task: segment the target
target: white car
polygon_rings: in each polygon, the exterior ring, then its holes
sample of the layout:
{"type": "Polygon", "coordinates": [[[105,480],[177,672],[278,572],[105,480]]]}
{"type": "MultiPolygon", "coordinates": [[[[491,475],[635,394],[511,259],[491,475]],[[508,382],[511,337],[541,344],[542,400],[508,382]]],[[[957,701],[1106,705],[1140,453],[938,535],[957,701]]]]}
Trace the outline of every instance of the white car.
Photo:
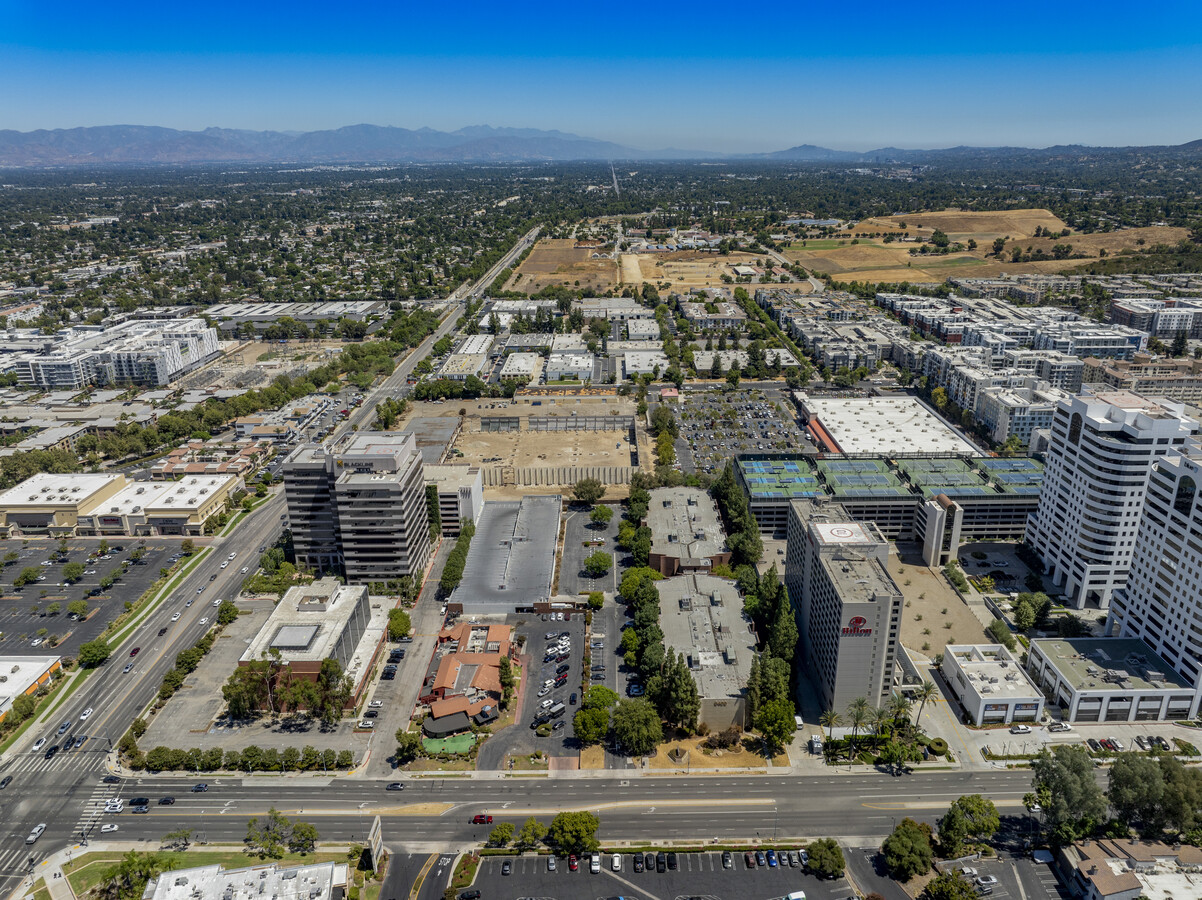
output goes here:
{"type": "Polygon", "coordinates": [[[970,867],[960,867],[960,874],[969,879],[975,879],[979,874],[977,869],[970,867]]]}
{"type": "Polygon", "coordinates": [[[554,679],[548,679],[544,681],[543,687],[546,688],[552,687],[554,684],[554,679]]]}
{"type": "Polygon", "coordinates": [[[37,824],[27,837],[25,841],[26,845],[35,843],[40,837],[45,830],[47,826],[45,823],[37,824]]]}
{"type": "Polygon", "coordinates": [[[611,866],[613,872],[621,872],[621,855],[615,852],[612,857],[612,862],[611,866]]]}
{"type": "Polygon", "coordinates": [[[357,726],[358,729],[373,729],[375,724],[374,720],[368,719],[364,719],[359,722],[357,726]]]}
{"type": "Polygon", "coordinates": [[[593,874],[598,874],[601,868],[600,857],[599,853],[595,852],[591,854],[590,861],[590,872],[593,874]]]}
{"type": "Polygon", "coordinates": [[[237,555],[237,554],[236,550],[235,552],[231,552],[228,557],[228,560],[231,561],[235,559],[237,555]]]}
{"type": "Polygon", "coordinates": [[[181,613],[177,612],[171,617],[171,621],[174,622],[178,621],[181,617],[181,613]]]}
{"type": "Polygon", "coordinates": [[[224,600],[221,598],[216,598],[213,603],[212,606],[215,608],[219,607],[224,600]]]}
{"type": "Polygon", "coordinates": [[[124,808],[123,802],[119,800],[110,800],[106,802],[104,810],[107,813],[112,813],[114,814],[122,812],[124,808]]]}
{"type": "Polygon", "coordinates": [[[101,833],[110,833],[115,832],[119,830],[119,825],[110,823],[102,825],[100,829],[101,833]]]}
{"type": "Polygon", "coordinates": [[[38,751],[46,744],[47,740],[46,738],[40,738],[33,744],[32,749],[34,751],[38,751]]]}
{"type": "Polygon", "coordinates": [[[228,561],[223,561],[223,562],[220,567],[223,570],[227,568],[229,564],[228,561]]]}
{"type": "Polygon", "coordinates": [[[554,701],[551,699],[544,699],[540,705],[540,708],[545,709],[549,708],[553,705],[554,701]]]}
{"type": "Polygon", "coordinates": [[[43,638],[36,638],[31,641],[31,646],[34,647],[40,646],[43,642],[43,638]]]}
{"type": "Polygon", "coordinates": [[[93,712],[93,708],[89,707],[83,711],[80,715],[80,721],[86,720],[93,712]]]}
{"type": "Polygon", "coordinates": [[[995,886],[999,883],[997,877],[990,875],[982,875],[976,878],[976,884],[983,887],[986,886],[995,886]]]}
{"type": "Polygon", "coordinates": [[[240,570],[241,575],[242,574],[247,574],[249,570],[249,567],[245,566],[240,570]]]}
{"type": "Polygon", "coordinates": [[[382,708],[384,704],[382,700],[372,700],[369,704],[369,708],[376,708],[374,709],[382,708]]]}
{"type": "Polygon", "coordinates": [[[1030,726],[1023,724],[1013,724],[1010,729],[1010,733],[1015,734],[1028,734],[1032,732],[1030,726]]]}
{"type": "Polygon", "coordinates": [[[540,689],[538,693],[538,697],[544,697],[551,692],[551,687],[544,686],[540,689]]]}
{"type": "Polygon", "coordinates": [[[204,617],[200,620],[199,624],[203,626],[208,624],[210,620],[206,617],[204,617]]]}

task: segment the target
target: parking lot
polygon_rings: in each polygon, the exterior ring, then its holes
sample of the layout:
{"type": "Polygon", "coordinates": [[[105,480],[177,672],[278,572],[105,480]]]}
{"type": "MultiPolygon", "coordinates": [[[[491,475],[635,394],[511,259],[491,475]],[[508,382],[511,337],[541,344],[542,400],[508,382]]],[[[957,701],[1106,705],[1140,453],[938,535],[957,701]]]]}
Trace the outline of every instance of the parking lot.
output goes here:
{"type": "Polygon", "coordinates": [[[590,521],[590,510],[574,507],[565,512],[564,543],[560,562],[558,590],[560,594],[571,595],[600,590],[610,592],[616,591],[628,555],[616,545],[622,509],[615,506],[613,518],[603,527],[594,526],[590,521]],[[601,551],[611,555],[616,563],[607,574],[594,579],[584,569],[584,560],[595,551],[601,551]]]}
{"type": "Polygon", "coordinates": [[[482,769],[500,769],[506,757],[518,757],[541,751],[551,757],[574,755],[578,749],[572,730],[572,717],[579,707],[585,624],[583,614],[570,614],[566,620],[544,620],[539,616],[526,616],[517,623],[517,634],[525,636],[525,653],[529,661],[524,670],[521,703],[515,724],[497,733],[482,746],[478,758],[478,767],[482,769]],[[549,736],[539,736],[533,726],[536,718],[545,715],[558,704],[563,704],[563,715],[546,721],[553,727],[549,736]],[[568,633],[569,648],[561,652],[556,646],[563,631],[568,633]]]}
{"type": "Polygon", "coordinates": [[[740,453],[799,451],[808,444],[797,424],[791,401],[778,391],[753,390],[729,394],[721,392],[687,393],[687,400],[676,411],[681,430],[675,448],[683,471],[687,473],[712,473],[720,471],[726,460],[740,453]]]}
{"type": "Polygon", "coordinates": [[[602,854],[601,872],[590,873],[588,859],[581,860],[577,871],[571,871],[567,858],[546,856],[488,857],[482,859],[473,888],[481,891],[482,898],[538,897],[550,898],[623,896],[660,900],[664,898],[698,896],[713,900],[779,897],[801,889],[809,900],[840,900],[855,894],[846,878],[823,881],[807,873],[803,868],[756,866],[749,870],[740,851],[731,853],[730,868],[723,868],[721,852],[677,853],[677,870],[660,871],[655,866],[636,873],[631,853],[619,853],[620,871],[613,871],[613,854],[602,854]],[[511,867],[510,875],[501,874],[506,861],[511,867]],[[548,871],[548,859],[554,859],[554,871],[548,871]]]}
{"type": "Polygon", "coordinates": [[[172,567],[171,557],[178,553],[179,540],[123,538],[108,538],[108,553],[97,555],[102,539],[71,538],[65,558],[58,555],[59,542],[45,539],[6,542],[19,557],[0,571],[0,645],[6,653],[73,655],[80,645],[100,635],[108,623],[123,611],[125,602],[138,599],[159,576],[160,569],[172,567]],[[72,562],[84,565],[84,577],[72,584],[63,583],[64,567],[72,562]],[[13,582],[27,566],[41,570],[38,580],[18,589],[13,582]],[[68,610],[69,603],[85,599],[90,610],[83,620],[74,620],[68,610]],[[108,575],[117,578],[110,588],[102,591],[100,582],[108,575]],[[130,558],[139,549],[145,552],[139,561],[130,558]],[[59,639],[52,647],[51,635],[59,639]]]}

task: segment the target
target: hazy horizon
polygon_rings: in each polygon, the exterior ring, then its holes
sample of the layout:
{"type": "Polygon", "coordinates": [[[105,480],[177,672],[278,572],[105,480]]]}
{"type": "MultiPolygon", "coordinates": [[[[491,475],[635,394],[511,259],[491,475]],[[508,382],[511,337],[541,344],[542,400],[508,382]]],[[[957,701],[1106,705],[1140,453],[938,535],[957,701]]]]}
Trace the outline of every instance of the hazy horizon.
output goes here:
{"type": "Polygon", "coordinates": [[[18,0],[6,4],[6,29],[0,37],[0,69],[9,88],[0,99],[0,127],[22,131],[122,124],[156,125],[192,131],[214,128],[311,132],[362,123],[453,131],[472,124],[557,130],[646,150],[765,152],[805,144],[861,152],[887,146],[916,150],[957,146],[1176,145],[1202,137],[1202,35],[1202,7],[1175,1],[1131,13],[1115,4],[1093,4],[1087,16],[1070,9],[1040,8],[1037,19],[988,9],[958,8],[945,18],[905,15],[893,4],[860,4],[852,18],[835,9],[757,11],[742,15],[717,4],[598,13],[576,9],[458,5],[450,19],[437,7],[359,9],[338,14],[309,1],[271,9],[219,0],[202,8],[131,2],[114,11],[72,0],[53,6],[18,0]],[[1122,11],[1121,28],[1106,14],[1122,11]]]}

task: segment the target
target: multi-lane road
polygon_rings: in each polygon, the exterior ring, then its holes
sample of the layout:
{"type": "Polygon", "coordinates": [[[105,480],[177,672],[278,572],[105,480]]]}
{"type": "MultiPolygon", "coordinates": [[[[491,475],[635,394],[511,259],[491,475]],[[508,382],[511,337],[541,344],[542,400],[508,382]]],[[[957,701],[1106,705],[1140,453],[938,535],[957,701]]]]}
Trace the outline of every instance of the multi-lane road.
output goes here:
{"type": "MultiPolygon", "coordinates": [[[[830,835],[853,840],[879,841],[905,815],[934,819],[963,793],[980,793],[995,799],[1003,815],[1022,815],[1021,798],[1030,788],[1030,774],[1018,771],[977,772],[937,771],[896,778],[872,771],[853,774],[668,777],[621,773],[565,773],[560,777],[406,778],[404,791],[386,791],[384,782],[354,776],[206,777],[208,792],[192,793],[196,778],[145,775],[104,783],[116,741],[151,701],[177,653],[192,645],[212,624],[215,599],[235,596],[244,577],[241,567],[258,563],[258,548],[272,543],[279,533],[284,502],[279,494],[247,517],[229,537],[211,539],[200,564],[123,642],[107,665],[90,674],[49,720],[31,729],[6,753],[0,774],[12,775],[13,781],[0,794],[0,897],[16,891],[29,863],[97,831],[103,822],[119,823],[121,839],[157,841],[166,833],[186,826],[209,842],[242,841],[248,818],[275,807],[287,815],[315,823],[324,841],[362,840],[375,814],[383,817],[386,841],[394,846],[425,850],[484,840],[488,828],[470,822],[480,812],[517,823],[533,814],[548,820],[561,809],[595,809],[602,819],[601,835],[607,842],[631,841],[764,839],[830,835]],[[61,752],[50,761],[30,748],[40,736],[54,744],[59,723],[71,720],[70,734],[90,736],[83,749],[61,752]],[[152,802],[149,814],[104,814],[104,800],[146,795],[152,802]],[[33,847],[23,841],[39,822],[48,828],[33,847]],[[235,551],[238,557],[224,570],[220,565],[235,551]],[[176,799],[173,805],[156,804],[165,795],[176,799]],[[93,711],[85,723],[78,718],[89,707],[93,711]]],[[[405,395],[408,376],[434,343],[458,325],[465,299],[479,292],[537,238],[537,229],[527,234],[482,280],[455,293],[452,309],[438,328],[348,418],[343,429],[368,426],[380,397],[405,395]]]]}

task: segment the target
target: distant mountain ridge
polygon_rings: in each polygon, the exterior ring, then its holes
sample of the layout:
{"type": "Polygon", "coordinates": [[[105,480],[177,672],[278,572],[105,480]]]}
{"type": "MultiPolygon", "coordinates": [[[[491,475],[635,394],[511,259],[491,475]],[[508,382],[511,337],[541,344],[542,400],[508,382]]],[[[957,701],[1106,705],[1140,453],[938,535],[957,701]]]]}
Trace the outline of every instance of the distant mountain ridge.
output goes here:
{"type": "Polygon", "coordinates": [[[1170,148],[1098,148],[1068,146],[1039,149],[958,147],[939,150],[906,150],[887,148],[865,152],[843,151],[805,144],[774,152],[737,154],[669,149],[645,150],[559,131],[482,125],[465,127],[452,132],[363,124],[303,133],[212,128],[191,132],[157,126],[119,125],[31,131],[0,130],[0,167],[75,166],[121,164],[278,163],[331,164],[429,162],[496,162],[598,160],[765,160],[879,164],[959,159],[999,159],[1009,157],[1047,157],[1151,149],[1202,152],[1202,140],[1170,148]]]}

